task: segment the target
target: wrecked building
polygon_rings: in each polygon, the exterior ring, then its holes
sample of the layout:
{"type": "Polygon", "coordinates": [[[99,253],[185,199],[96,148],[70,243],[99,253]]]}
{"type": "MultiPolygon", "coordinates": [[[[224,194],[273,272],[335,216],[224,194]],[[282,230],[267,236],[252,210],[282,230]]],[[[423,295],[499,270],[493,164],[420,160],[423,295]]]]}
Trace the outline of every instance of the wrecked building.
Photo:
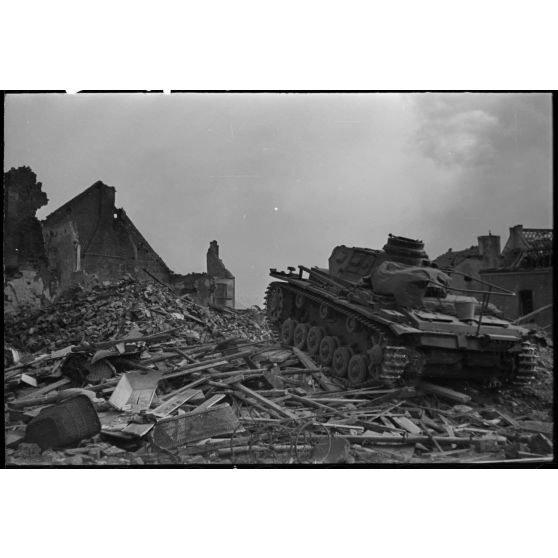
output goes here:
{"type": "Polygon", "coordinates": [[[450,269],[460,272],[452,276],[452,287],[462,289],[471,289],[471,280],[468,278],[480,279],[480,271],[483,269],[497,267],[500,254],[500,236],[490,234],[477,237],[478,244],[466,249],[455,251],[451,248],[444,254],[436,258],[433,262],[441,269],[450,269]]]}
{"type": "Polygon", "coordinates": [[[4,176],[3,187],[4,191],[3,238],[4,288],[4,311],[11,312],[22,307],[37,307],[50,298],[48,264],[44,245],[41,225],[36,216],[36,211],[48,202],[47,195],[42,190],[42,184],[36,180],[36,174],[28,167],[11,168],[4,176]]]}
{"type": "Polygon", "coordinates": [[[547,309],[534,316],[534,321],[542,327],[552,326],[552,324],[553,282],[552,262],[553,258],[553,229],[528,229],[519,224],[510,228],[510,236],[500,256],[498,266],[481,270],[481,278],[509,290],[515,291],[518,296],[501,301],[500,306],[506,315],[513,319],[529,314],[537,310],[547,309]]]}
{"type": "Polygon", "coordinates": [[[510,235],[503,250],[500,250],[500,237],[496,235],[478,236],[478,245],[459,251],[450,250],[433,261],[442,269],[450,268],[468,276],[453,273],[452,286],[456,288],[471,289],[478,289],[479,285],[470,279],[480,279],[517,293],[517,297],[498,297],[494,301],[508,319],[515,319],[541,309],[547,308],[532,319],[544,328],[552,324],[552,289],[553,229],[528,229],[519,224],[510,228],[510,235]]]}
{"type": "Polygon", "coordinates": [[[136,276],[144,275],[144,269],[165,282],[169,282],[173,273],[151,247],[127,216],[124,210],[115,208],[115,188],[104,184],[100,180],[47,216],[43,223],[43,231],[50,270],[59,289],[63,290],[75,282],[89,275],[93,275],[100,280],[114,280],[127,273],[136,276]]]}
{"type": "Polygon", "coordinates": [[[235,279],[231,272],[226,268],[219,256],[219,247],[217,241],[213,240],[210,244],[207,254],[207,274],[215,279],[215,303],[220,306],[224,306],[234,308],[235,304],[235,279]]]}
{"type": "Polygon", "coordinates": [[[14,311],[24,303],[38,308],[45,301],[63,292],[75,284],[87,285],[97,282],[120,280],[126,274],[139,279],[156,279],[171,287],[176,294],[189,296],[198,303],[234,307],[234,277],[219,258],[219,249],[216,240],[211,243],[207,257],[208,272],[181,275],[173,272],[153,249],[128,217],[124,209],[115,207],[115,188],[98,181],[51,213],[40,223],[35,215],[37,209],[45,205],[48,200],[33,172],[27,166],[9,170],[4,177],[4,252],[5,312],[14,311]]]}

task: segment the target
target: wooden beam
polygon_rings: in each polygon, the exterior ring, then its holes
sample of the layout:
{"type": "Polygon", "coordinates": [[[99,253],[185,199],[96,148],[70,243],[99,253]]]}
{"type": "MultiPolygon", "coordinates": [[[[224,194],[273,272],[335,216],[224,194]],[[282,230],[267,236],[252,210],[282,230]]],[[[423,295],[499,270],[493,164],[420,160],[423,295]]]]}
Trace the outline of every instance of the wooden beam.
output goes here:
{"type": "Polygon", "coordinates": [[[421,381],[417,386],[417,388],[425,392],[434,394],[452,401],[456,401],[463,404],[467,403],[472,400],[470,396],[456,391],[449,388],[433,384],[427,382],[421,381]]]}
{"type": "Polygon", "coordinates": [[[298,416],[263,396],[240,383],[235,384],[235,388],[243,392],[247,395],[257,400],[265,406],[269,407],[284,417],[291,419],[297,420],[298,416]]]}

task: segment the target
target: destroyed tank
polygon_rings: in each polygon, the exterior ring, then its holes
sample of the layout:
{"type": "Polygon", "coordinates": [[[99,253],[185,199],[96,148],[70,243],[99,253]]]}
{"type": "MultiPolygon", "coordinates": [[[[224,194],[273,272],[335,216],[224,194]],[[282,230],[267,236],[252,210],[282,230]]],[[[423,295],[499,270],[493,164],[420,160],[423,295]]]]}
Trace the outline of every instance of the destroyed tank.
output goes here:
{"type": "Polygon", "coordinates": [[[391,235],[382,250],[343,246],[335,247],[329,259],[329,268],[288,267],[288,271],[270,270],[270,275],[277,280],[270,284],[266,293],[266,309],[269,322],[278,332],[282,343],[308,352],[333,376],[347,379],[350,385],[358,386],[372,382],[392,385],[414,378],[453,378],[482,379],[493,385],[505,383],[528,384],[536,378],[536,348],[528,339],[528,330],[508,322],[490,301],[490,296],[515,296],[515,294],[480,280],[476,280],[484,286],[479,290],[455,289],[451,287],[450,269],[445,272],[429,262],[422,241],[391,235]]]}

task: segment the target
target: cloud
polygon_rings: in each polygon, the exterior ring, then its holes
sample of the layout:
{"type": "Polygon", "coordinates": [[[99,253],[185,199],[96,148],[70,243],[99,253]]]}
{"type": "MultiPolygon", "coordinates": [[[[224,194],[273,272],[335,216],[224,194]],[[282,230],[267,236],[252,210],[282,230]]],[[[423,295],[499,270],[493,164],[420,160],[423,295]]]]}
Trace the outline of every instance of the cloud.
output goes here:
{"type": "Polygon", "coordinates": [[[489,167],[507,157],[516,157],[520,144],[523,156],[535,151],[548,151],[549,127],[549,96],[533,94],[489,94],[485,93],[459,94],[435,94],[414,95],[413,103],[418,121],[418,126],[413,139],[421,153],[439,165],[452,168],[474,169],[478,167],[489,167]]]}
{"type": "Polygon", "coordinates": [[[445,180],[445,185],[432,191],[429,197],[430,204],[424,207],[423,220],[432,256],[444,251],[450,246],[456,249],[467,247],[476,241],[476,237],[491,230],[506,240],[509,227],[519,224],[544,228],[552,226],[551,96],[546,94],[425,94],[413,96],[416,127],[409,140],[414,150],[431,162],[445,180]]]}
{"type": "Polygon", "coordinates": [[[493,159],[495,152],[491,139],[490,134],[498,125],[498,118],[481,110],[469,110],[451,114],[444,114],[431,118],[419,131],[417,140],[421,149],[426,156],[444,165],[476,166],[487,163],[493,159]]]}

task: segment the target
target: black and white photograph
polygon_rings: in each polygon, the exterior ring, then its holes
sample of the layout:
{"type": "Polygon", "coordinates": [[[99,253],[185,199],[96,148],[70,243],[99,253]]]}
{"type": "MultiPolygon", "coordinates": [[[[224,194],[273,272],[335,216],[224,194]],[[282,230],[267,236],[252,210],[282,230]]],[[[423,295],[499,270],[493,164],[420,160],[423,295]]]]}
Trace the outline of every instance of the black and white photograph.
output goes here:
{"type": "Polygon", "coordinates": [[[257,558],[366,556],[428,558],[552,556],[556,491],[553,276],[556,102],[555,19],[548,0],[489,2],[330,0],[237,1],[131,0],[85,2],[25,0],[3,4],[0,43],[3,141],[4,411],[3,471],[0,477],[2,545],[4,555],[97,558],[101,554],[139,558],[196,556],[257,558]]]}
{"type": "Polygon", "coordinates": [[[4,361],[5,465],[9,467],[350,467],[514,464],[524,466],[553,462],[553,296],[552,95],[541,92],[312,91],[6,92],[4,99],[4,361]]]}

